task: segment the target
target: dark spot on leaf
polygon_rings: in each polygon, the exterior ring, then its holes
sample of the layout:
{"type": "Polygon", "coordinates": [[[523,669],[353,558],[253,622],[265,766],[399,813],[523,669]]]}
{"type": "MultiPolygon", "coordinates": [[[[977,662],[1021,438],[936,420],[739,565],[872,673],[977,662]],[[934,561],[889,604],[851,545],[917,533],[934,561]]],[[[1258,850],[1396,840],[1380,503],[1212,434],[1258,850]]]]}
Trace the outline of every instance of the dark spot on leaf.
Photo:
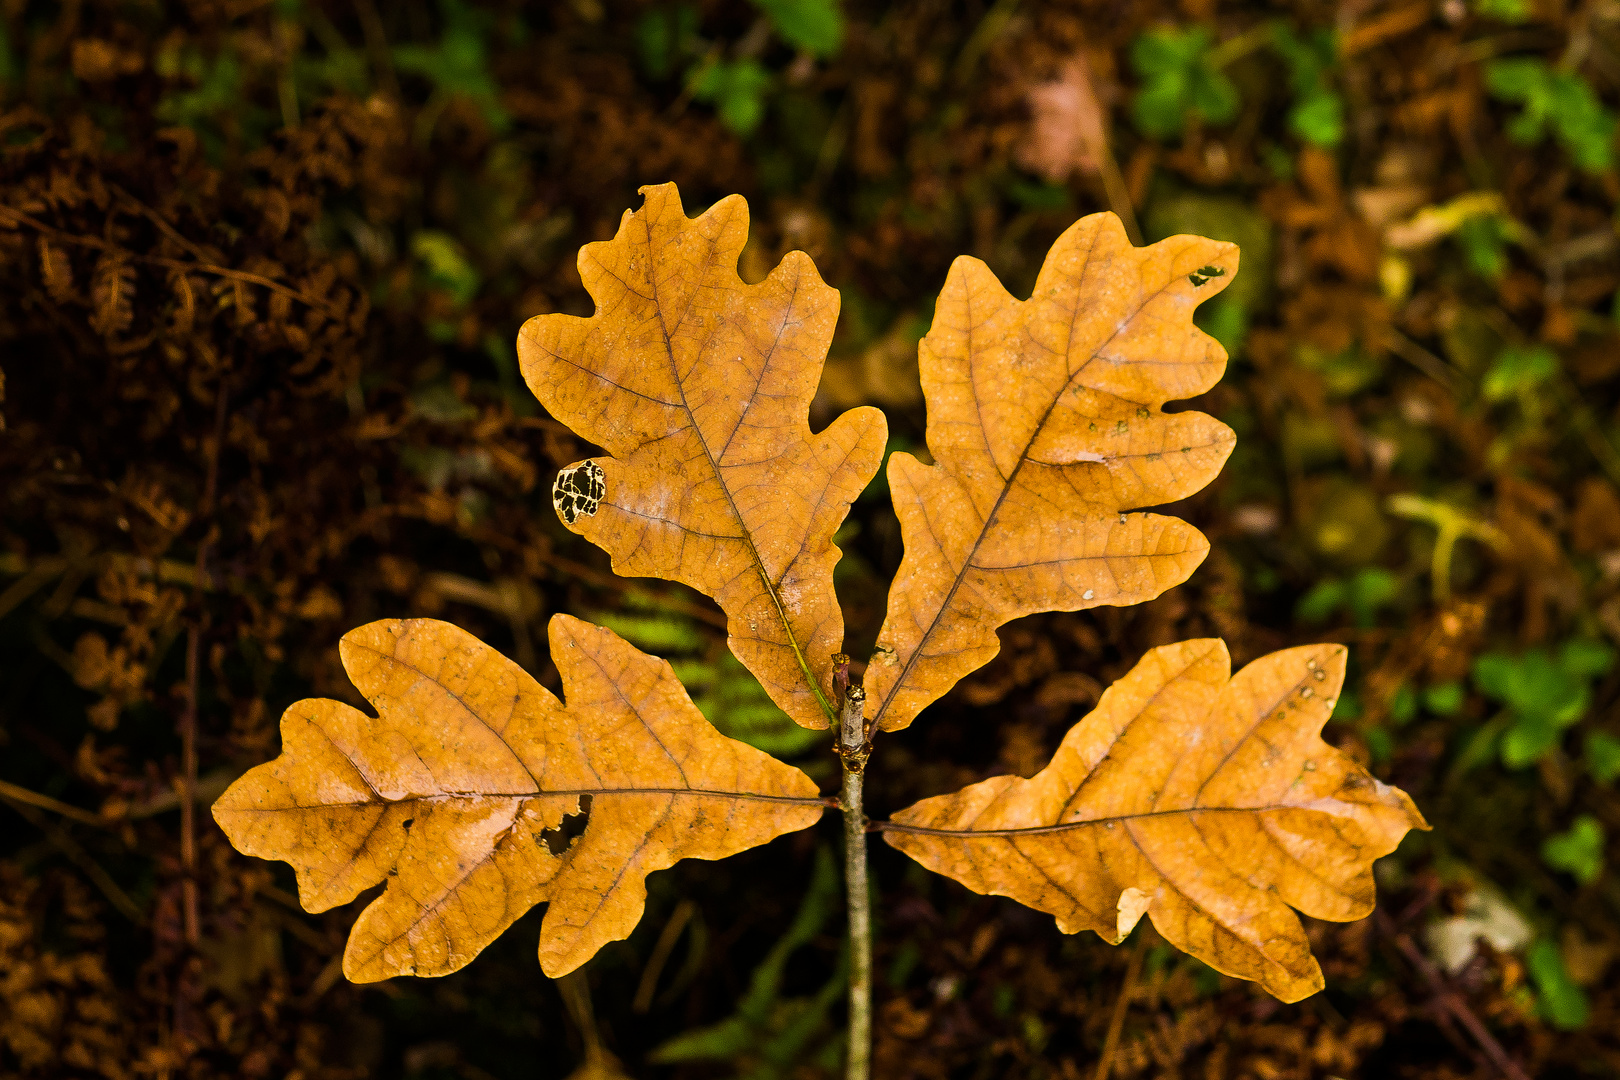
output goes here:
{"type": "Polygon", "coordinates": [[[413,824],[414,822],[414,818],[407,818],[402,823],[402,827],[408,832],[413,824]]]}
{"type": "Polygon", "coordinates": [[[592,795],[588,793],[579,796],[579,812],[564,816],[559,826],[542,830],[537,837],[537,842],[543,842],[552,856],[559,856],[570,847],[574,839],[583,834],[588,824],[592,802],[592,795]]]}

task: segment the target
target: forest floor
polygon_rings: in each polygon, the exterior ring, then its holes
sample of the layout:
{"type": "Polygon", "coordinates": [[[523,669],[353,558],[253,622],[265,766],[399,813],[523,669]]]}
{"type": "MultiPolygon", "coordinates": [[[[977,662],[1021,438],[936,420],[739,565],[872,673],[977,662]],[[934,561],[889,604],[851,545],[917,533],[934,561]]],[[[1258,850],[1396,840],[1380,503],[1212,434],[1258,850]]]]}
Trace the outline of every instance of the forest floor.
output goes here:
{"type": "MultiPolygon", "coordinates": [[[[1192,580],[1142,607],[1032,616],[1003,628],[1001,655],[875,751],[867,794],[874,816],[994,774],[1033,772],[1105,687],[1156,644],[1221,635],[1239,664],[1286,645],[1333,640],[1351,645],[1351,676],[1325,737],[1413,796],[1432,825],[1378,865],[1379,910],[1357,924],[1307,923],[1329,988],[1291,1006],[1173,951],[1145,924],[1117,949],[1007,900],[977,896],[874,845],[879,1078],[1194,1077],[1620,1077],[1620,179],[1620,5],[1611,0],[1367,0],[1218,4],[1214,0],[622,2],[291,0],[4,0],[0,16],[0,820],[0,1077],[794,1078],[835,1077],[842,1029],[836,820],[721,863],[688,862],[654,876],[642,925],[558,985],[538,971],[534,911],[457,975],[350,986],[338,962],[361,900],[317,916],[302,912],[289,869],[232,851],[206,809],[231,778],[276,754],[281,710],[305,695],[358,700],[336,658],[341,634],[376,617],[432,615],[465,626],[555,687],[542,627],[555,611],[592,619],[673,660],[716,725],[835,782],[826,740],[789,724],[727,653],[718,609],[683,586],[613,577],[605,555],[563,529],[549,506],[552,475],[593,450],[540,410],[516,370],[517,327],[535,313],[591,313],[574,261],[579,245],[611,236],[642,184],[676,180],[690,214],[735,191],[749,199],[754,225],[740,270],[753,281],[798,248],[842,294],[842,314],[811,422],[863,403],[885,408],[895,450],[925,441],[916,350],[953,257],[975,255],[1023,297],[1052,239],[1081,215],[1113,209],[1142,241],[1190,231],[1242,244],[1241,274],[1199,317],[1233,357],[1224,381],[1193,404],[1236,429],[1239,447],[1218,482],[1176,507],[1214,546],[1192,580]]],[[[902,548],[880,481],[838,535],[849,653],[868,655],[902,548]]]]}

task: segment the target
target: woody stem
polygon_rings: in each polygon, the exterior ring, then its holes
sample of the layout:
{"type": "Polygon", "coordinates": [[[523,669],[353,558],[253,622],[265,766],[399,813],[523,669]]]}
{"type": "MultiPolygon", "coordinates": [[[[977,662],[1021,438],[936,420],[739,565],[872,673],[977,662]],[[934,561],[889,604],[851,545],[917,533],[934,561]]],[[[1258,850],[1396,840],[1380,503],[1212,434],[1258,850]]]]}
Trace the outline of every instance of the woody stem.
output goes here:
{"type": "Polygon", "coordinates": [[[847,660],[839,666],[837,682],[840,693],[840,724],[837,750],[842,763],[842,787],[840,803],[844,816],[845,879],[847,892],[849,967],[849,1011],[846,1080],[869,1080],[871,1048],[871,917],[867,859],[867,823],[863,810],[864,767],[870,748],[865,732],[864,691],[860,684],[848,685],[847,660]]]}

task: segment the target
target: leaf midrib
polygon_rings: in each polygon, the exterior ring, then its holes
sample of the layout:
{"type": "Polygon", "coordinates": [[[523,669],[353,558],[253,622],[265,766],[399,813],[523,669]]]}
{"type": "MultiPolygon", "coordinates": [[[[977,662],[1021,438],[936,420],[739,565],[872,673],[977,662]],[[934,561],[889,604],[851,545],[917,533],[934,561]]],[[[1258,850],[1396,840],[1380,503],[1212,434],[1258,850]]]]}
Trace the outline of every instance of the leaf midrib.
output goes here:
{"type": "MultiPolygon", "coordinates": [[[[680,407],[687,417],[734,518],[737,522],[755,570],[773,605],[790,649],[829,726],[836,720],[836,712],[826,698],[798,643],[781,598],[766,571],[749,527],[738,506],[702,429],[696,420],[687,398],[684,385],[673,356],[672,338],[659,294],[660,289],[656,272],[651,272],[650,278],[653,294],[651,299],[657,312],[671,377],[680,396],[680,407]]],[[[654,247],[650,217],[644,220],[644,230],[649,251],[654,247]]],[[[712,256],[717,241],[711,239],[710,250],[712,256]]],[[[793,295],[798,296],[798,284],[796,280],[793,295]]]]}
{"type": "Polygon", "coordinates": [[[1286,810],[1326,813],[1306,805],[1285,803],[1247,807],[1191,807],[1116,815],[1050,825],[1002,829],[966,830],[933,828],[888,821],[874,823],[881,831],[962,839],[1010,837],[1058,833],[1115,823],[1129,823],[1146,819],[1195,814],[1254,814],[1286,810]]]}
{"type": "Polygon", "coordinates": [[[316,810],[342,808],[360,808],[443,802],[466,799],[528,799],[590,795],[594,797],[609,797],[617,795],[671,795],[771,802],[784,804],[825,807],[833,803],[821,797],[771,795],[710,789],[666,788],[594,788],[499,792],[458,791],[391,799],[380,796],[375,800],[303,804],[279,807],[242,807],[228,808],[222,812],[261,814],[282,813],[294,810],[316,810]]]}

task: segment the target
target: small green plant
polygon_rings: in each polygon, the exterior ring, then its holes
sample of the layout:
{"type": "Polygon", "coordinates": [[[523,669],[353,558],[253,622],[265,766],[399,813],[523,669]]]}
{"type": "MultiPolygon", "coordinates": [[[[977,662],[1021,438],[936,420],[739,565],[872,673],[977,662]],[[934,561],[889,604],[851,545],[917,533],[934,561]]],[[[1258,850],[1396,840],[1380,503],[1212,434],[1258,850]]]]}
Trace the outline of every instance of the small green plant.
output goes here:
{"type": "Polygon", "coordinates": [[[1229,123],[1236,117],[1240,103],[1237,89],[1212,58],[1213,32],[1206,27],[1196,26],[1185,29],[1156,29],[1143,34],[1131,46],[1129,64],[1143,85],[1132,102],[1132,115],[1138,129],[1151,137],[1164,140],[1180,136],[1190,116],[1200,116],[1206,123],[1217,126],[1229,123]]]}
{"type": "Polygon", "coordinates": [[[1605,831],[1599,821],[1590,814],[1577,817],[1568,831],[1547,838],[1542,844],[1541,853],[1546,864],[1554,869],[1569,873],[1582,885],[1589,885],[1601,876],[1604,866],[1605,831]]]}
{"type": "Polygon", "coordinates": [[[1485,398],[1493,403],[1517,399],[1525,402],[1541,386],[1558,375],[1561,369],[1558,355],[1544,345],[1522,347],[1512,346],[1501,350],[1482,380],[1481,391],[1485,398]]]}
{"type": "Polygon", "coordinates": [[[699,14],[691,5],[683,3],[672,7],[654,8],[645,12],[637,23],[635,35],[642,66],[647,75],[656,80],[668,78],[684,63],[690,63],[701,57],[704,46],[698,35],[699,14]]]}
{"type": "Polygon", "coordinates": [[[1419,691],[1409,684],[1402,684],[1390,698],[1387,711],[1388,727],[1377,725],[1364,726],[1361,731],[1375,762],[1386,762],[1393,756],[1395,745],[1390,729],[1402,727],[1412,722],[1423,712],[1439,717],[1455,716],[1465,703],[1466,691],[1460,682],[1449,681],[1428,686],[1419,691]]]}
{"type": "Polygon", "coordinates": [[[763,12],[770,22],[772,30],[789,46],[820,58],[827,58],[836,54],[842,44],[844,30],[843,19],[838,0],[752,0],[753,5],[763,12]]]}
{"type": "Polygon", "coordinates": [[[1331,87],[1328,76],[1336,58],[1335,34],[1330,28],[1321,28],[1301,36],[1285,23],[1278,22],[1274,28],[1272,46],[1289,68],[1290,86],[1294,99],[1287,116],[1288,129],[1305,142],[1321,148],[1333,148],[1341,142],[1344,134],[1344,110],[1342,98],[1331,87]]]}
{"type": "Polygon", "coordinates": [[[1486,85],[1493,98],[1523,104],[1523,110],[1506,125],[1507,134],[1520,145],[1533,146],[1543,141],[1549,130],[1578,166],[1589,173],[1607,172],[1613,165],[1613,145],[1616,123],[1613,113],[1603,105],[1588,82],[1577,73],[1551,67],[1543,60],[1535,57],[1517,57],[1492,61],[1486,68],[1486,85]]]}
{"type": "Polygon", "coordinates": [[[1333,577],[1322,578],[1306,592],[1296,604],[1295,615],[1300,621],[1311,624],[1322,624],[1341,612],[1348,611],[1356,627],[1366,629],[1376,625],[1379,612],[1399,599],[1400,584],[1395,575],[1382,568],[1370,567],[1359,570],[1348,579],[1333,577]]]}
{"type": "Polygon", "coordinates": [[[440,0],[440,9],[444,26],[439,42],[433,46],[401,45],[393,48],[393,63],[400,72],[423,77],[434,86],[433,95],[422,115],[430,120],[436,117],[446,103],[457,97],[472,101],[493,130],[503,133],[510,125],[510,117],[499,102],[497,88],[489,63],[487,39],[491,29],[489,16],[456,0],[440,0]]]}
{"type": "Polygon", "coordinates": [[[1563,1030],[1575,1030],[1585,1025],[1590,1015],[1590,1008],[1586,995],[1570,976],[1556,943],[1549,939],[1540,939],[1531,946],[1525,956],[1526,966],[1537,991],[1539,1010],[1545,1019],[1554,1026],[1563,1030]]]}
{"type": "Polygon", "coordinates": [[[1600,642],[1580,638],[1565,643],[1555,654],[1538,648],[1515,658],[1496,651],[1477,658],[1472,673],[1476,690],[1505,706],[1502,713],[1478,731],[1464,757],[1471,761],[1489,756],[1489,747],[1498,744],[1503,765],[1516,769],[1529,766],[1560,742],[1563,732],[1581,720],[1591,707],[1591,680],[1610,671],[1615,659],[1614,651],[1600,642]]]}
{"type": "Polygon", "coordinates": [[[751,135],[765,118],[766,94],[774,82],[774,76],[754,59],[726,61],[716,59],[705,63],[693,70],[688,83],[689,89],[696,100],[713,105],[721,121],[736,134],[743,136],[751,135]]]}
{"type": "Polygon", "coordinates": [[[1508,266],[1507,243],[1515,238],[1515,231],[1508,220],[1501,215],[1489,214],[1470,217],[1464,220],[1453,235],[1469,269],[1480,277],[1493,282],[1501,278],[1508,266]]]}
{"type": "MultiPolygon", "coordinates": [[[[686,87],[693,99],[713,106],[722,123],[739,136],[750,136],[764,120],[778,76],[757,59],[756,48],[740,49],[729,59],[723,56],[722,46],[705,41],[699,34],[699,14],[689,3],[647,11],[636,24],[636,41],[644,71],[658,81],[683,68],[686,87]]],[[[843,42],[843,17],[837,0],[753,0],[774,36],[803,55],[824,59],[835,55],[843,42]]]]}
{"type": "Polygon", "coordinates": [[[714,1025],[686,1032],[654,1049],[648,1059],[655,1063],[727,1062],[737,1065],[736,1080],[786,1080],[797,1066],[811,1060],[830,1071],[836,1068],[843,1051],[842,1039],[829,1028],[829,1015],[842,996],[847,975],[847,954],[842,956],[831,978],[809,998],[784,998],[782,992],[788,962],[795,952],[811,943],[837,913],[840,885],[839,873],[829,848],[818,848],[813,876],[804,899],[792,923],[751,974],[747,990],[732,1015],[714,1025]]]}
{"type": "Polygon", "coordinates": [[[1180,136],[1193,115],[1216,127],[1234,121],[1241,103],[1237,87],[1225,73],[1226,67],[1246,54],[1269,45],[1287,68],[1292,101],[1287,114],[1288,131],[1310,145],[1326,148],[1337,146],[1343,139],[1344,113],[1342,98],[1331,86],[1330,73],[1336,59],[1335,33],[1328,27],[1300,34],[1282,20],[1261,23],[1216,46],[1212,30],[1204,26],[1153,29],[1138,37],[1131,47],[1130,64],[1142,85],[1131,105],[1137,129],[1153,138],[1165,140],[1180,136]]]}

